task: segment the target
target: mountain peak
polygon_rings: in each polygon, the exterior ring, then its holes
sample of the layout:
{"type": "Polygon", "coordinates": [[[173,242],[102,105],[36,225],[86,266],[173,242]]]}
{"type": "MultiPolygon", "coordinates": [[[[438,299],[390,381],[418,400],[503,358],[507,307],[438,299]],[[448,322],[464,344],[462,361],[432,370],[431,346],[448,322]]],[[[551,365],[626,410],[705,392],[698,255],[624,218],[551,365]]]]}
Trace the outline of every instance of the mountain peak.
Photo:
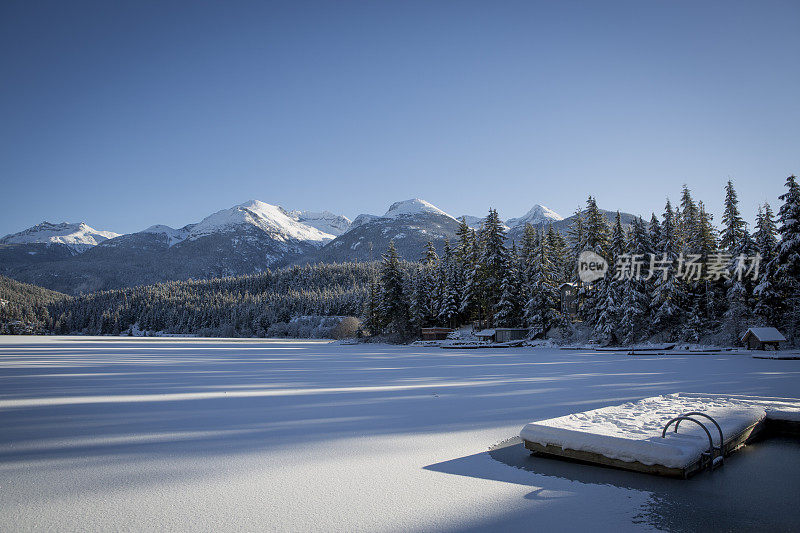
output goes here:
{"type": "Polygon", "coordinates": [[[8,235],[0,239],[0,243],[10,244],[54,243],[67,245],[76,252],[82,252],[106,240],[119,236],[120,234],[113,232],[94,229],[83,222],[73,223],[62,222],[54,223],[43,221],[43,222],[20,232],[8,235]]]}
{"type": "Polygon", "coordinates": [[[352,222],[347,217],[332,213],[326,210],[321,212],[294,210],[288,213],[293,219],[306,225],[314,227],[323,232],[331,235],[338,236],[347,231],[351,226],[352,222]]]}
{"type": "Polygon", "coordinates": [[[563,217],[554,211],[540,204],[536,204],[523,216],[519,218],[510,219],[506,222],[509,227],[527,224],[537,225],[545,223],[563,220],[563,217]]]}
{"type": "Polygon", "coordinates": [[[231,208],[219,211],[207,217],[191,229],[188,238],[193,240],[206,235],[231,231],[243,226],[257,228],[277,240],[284,241],[290,240],[303,241],[321,244],[333,239],[334,235],[326,233],[312,226],[302,223],[297,220],[281,207],[256,200],[251,200],[231,208]]]}
{"type": "Polygon", "coordinates": [[[415,198],[408,200],[393,203],[385,214],[383,218],[395,218],[399,216],[411,216],[419,214],[430,213],[454,218],[452,216],[430,203],[421,199],[415,198]]]}

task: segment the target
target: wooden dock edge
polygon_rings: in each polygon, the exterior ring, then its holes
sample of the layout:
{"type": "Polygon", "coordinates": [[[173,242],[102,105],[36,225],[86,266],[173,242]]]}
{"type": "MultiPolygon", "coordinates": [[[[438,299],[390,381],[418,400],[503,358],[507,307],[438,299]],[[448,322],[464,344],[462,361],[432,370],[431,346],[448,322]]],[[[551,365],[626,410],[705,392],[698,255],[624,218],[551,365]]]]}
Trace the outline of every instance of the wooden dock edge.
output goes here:
{"type": "MultiPolygon", "coordinates": [[[[534,454],[539,455],[597,465],[668,477],[685,479],[695,474],[706,466],[699,459],[683,468],[668,467],[656,464],[649,465],[636,461],[625,461],[608,457],[598,453],[569,449],[565,449],[560,446],[549,444],[544,445],[523,439],[524,446],[534,454]]],[[[767,424],[767,420],[763,419],[745,428],[739,433],[725,440],[723,447],[723,454],[727,457],[739,448],[759,435],[767,424]]]]}

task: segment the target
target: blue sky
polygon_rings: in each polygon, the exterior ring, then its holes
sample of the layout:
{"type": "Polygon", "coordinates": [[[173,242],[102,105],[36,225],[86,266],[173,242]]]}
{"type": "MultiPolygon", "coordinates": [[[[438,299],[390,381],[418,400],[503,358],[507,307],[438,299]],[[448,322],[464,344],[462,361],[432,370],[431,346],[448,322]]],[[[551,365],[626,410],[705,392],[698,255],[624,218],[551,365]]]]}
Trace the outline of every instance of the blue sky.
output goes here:
{"type": "Polygon", "coordinates": [[[251,198],[292,208],[333,211],[352,217],[362,212],[383,213],[392,201],[420,196],[454,215],[484,213],[492,205],[505,219],[522,214],[539,202],[567,216],[592,193],[602,207],[642,214],[661,211],[667,195],[676,201],[683,182],[719,217],[724,183],[733,178],[748,219],[763,200],[776,204],[787,174],[800,172],[800,2],[544,2],[168,2],[36,2],[8,0],[0,3],[0,235],[43,221],[84,221],[97,228],[129,233],[158,222],[178,227],[251,198]]]}

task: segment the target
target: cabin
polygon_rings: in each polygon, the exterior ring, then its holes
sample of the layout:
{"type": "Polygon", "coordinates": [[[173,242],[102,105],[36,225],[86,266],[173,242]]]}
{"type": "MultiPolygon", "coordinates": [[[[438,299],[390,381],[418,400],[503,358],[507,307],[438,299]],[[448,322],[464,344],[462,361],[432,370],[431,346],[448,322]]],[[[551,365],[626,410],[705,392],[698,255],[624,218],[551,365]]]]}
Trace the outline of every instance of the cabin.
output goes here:
{"type": "Polygon", "coordinates": [[[504,343],[526,339],[530,331],[526,328],[493,328],[491,329],[484,329],[476,332],[473,334],[481,340],[493,342],[504,343]]]}
{"type": "Polygon", "coordinates": [[[435,327],[425,327],[421,329],[421,334],[422,340],[443,340],[447,339],[447,336],[454,330],[449,328],[435,327]]]}
{"type": "Polygon", "coordinates": [[[573,317],[577,315],[577,287],[575,283],[564,283],[559,286],[561,312],[567,316],[573,317]]]}
{"type": "Polygon", "coordinates": [[[775,350],[779,349],[779,343],[786,341],[785,337],[774,327],[754,327],[748,329],[742,337],[742,342],[749,350],[775,350]]]}
{"type": "Polygon", "coordinates": [[[495,328],[495,341],[501,343],[523,340],[527,338],[529,331],[527,328],[495,328]]]}

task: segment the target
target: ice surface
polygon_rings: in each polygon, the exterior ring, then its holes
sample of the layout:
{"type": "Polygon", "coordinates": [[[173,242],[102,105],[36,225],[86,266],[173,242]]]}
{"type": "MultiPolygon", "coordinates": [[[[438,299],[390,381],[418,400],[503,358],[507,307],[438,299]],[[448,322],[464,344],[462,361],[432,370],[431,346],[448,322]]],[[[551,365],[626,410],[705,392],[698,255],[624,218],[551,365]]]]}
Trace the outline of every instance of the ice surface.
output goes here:
{"type": "Polygon", "coordinates": [[[794,361],[763,361],[746,355],[629,357],[623,354],[528,348],[465,350],[367,344],[351,345],[288,341],[58,337],[0,337],[0,529],[11,531],[199,531],[454,531],[459,530],[624,531],[653,529],[640,515],[649,492],[605,484],[588,483],[512,468],[489,457],[488,447],[517,434],[524,423],[623,403],[676,390],[782,397],[798,395],[800,376],[794,361]]]}

